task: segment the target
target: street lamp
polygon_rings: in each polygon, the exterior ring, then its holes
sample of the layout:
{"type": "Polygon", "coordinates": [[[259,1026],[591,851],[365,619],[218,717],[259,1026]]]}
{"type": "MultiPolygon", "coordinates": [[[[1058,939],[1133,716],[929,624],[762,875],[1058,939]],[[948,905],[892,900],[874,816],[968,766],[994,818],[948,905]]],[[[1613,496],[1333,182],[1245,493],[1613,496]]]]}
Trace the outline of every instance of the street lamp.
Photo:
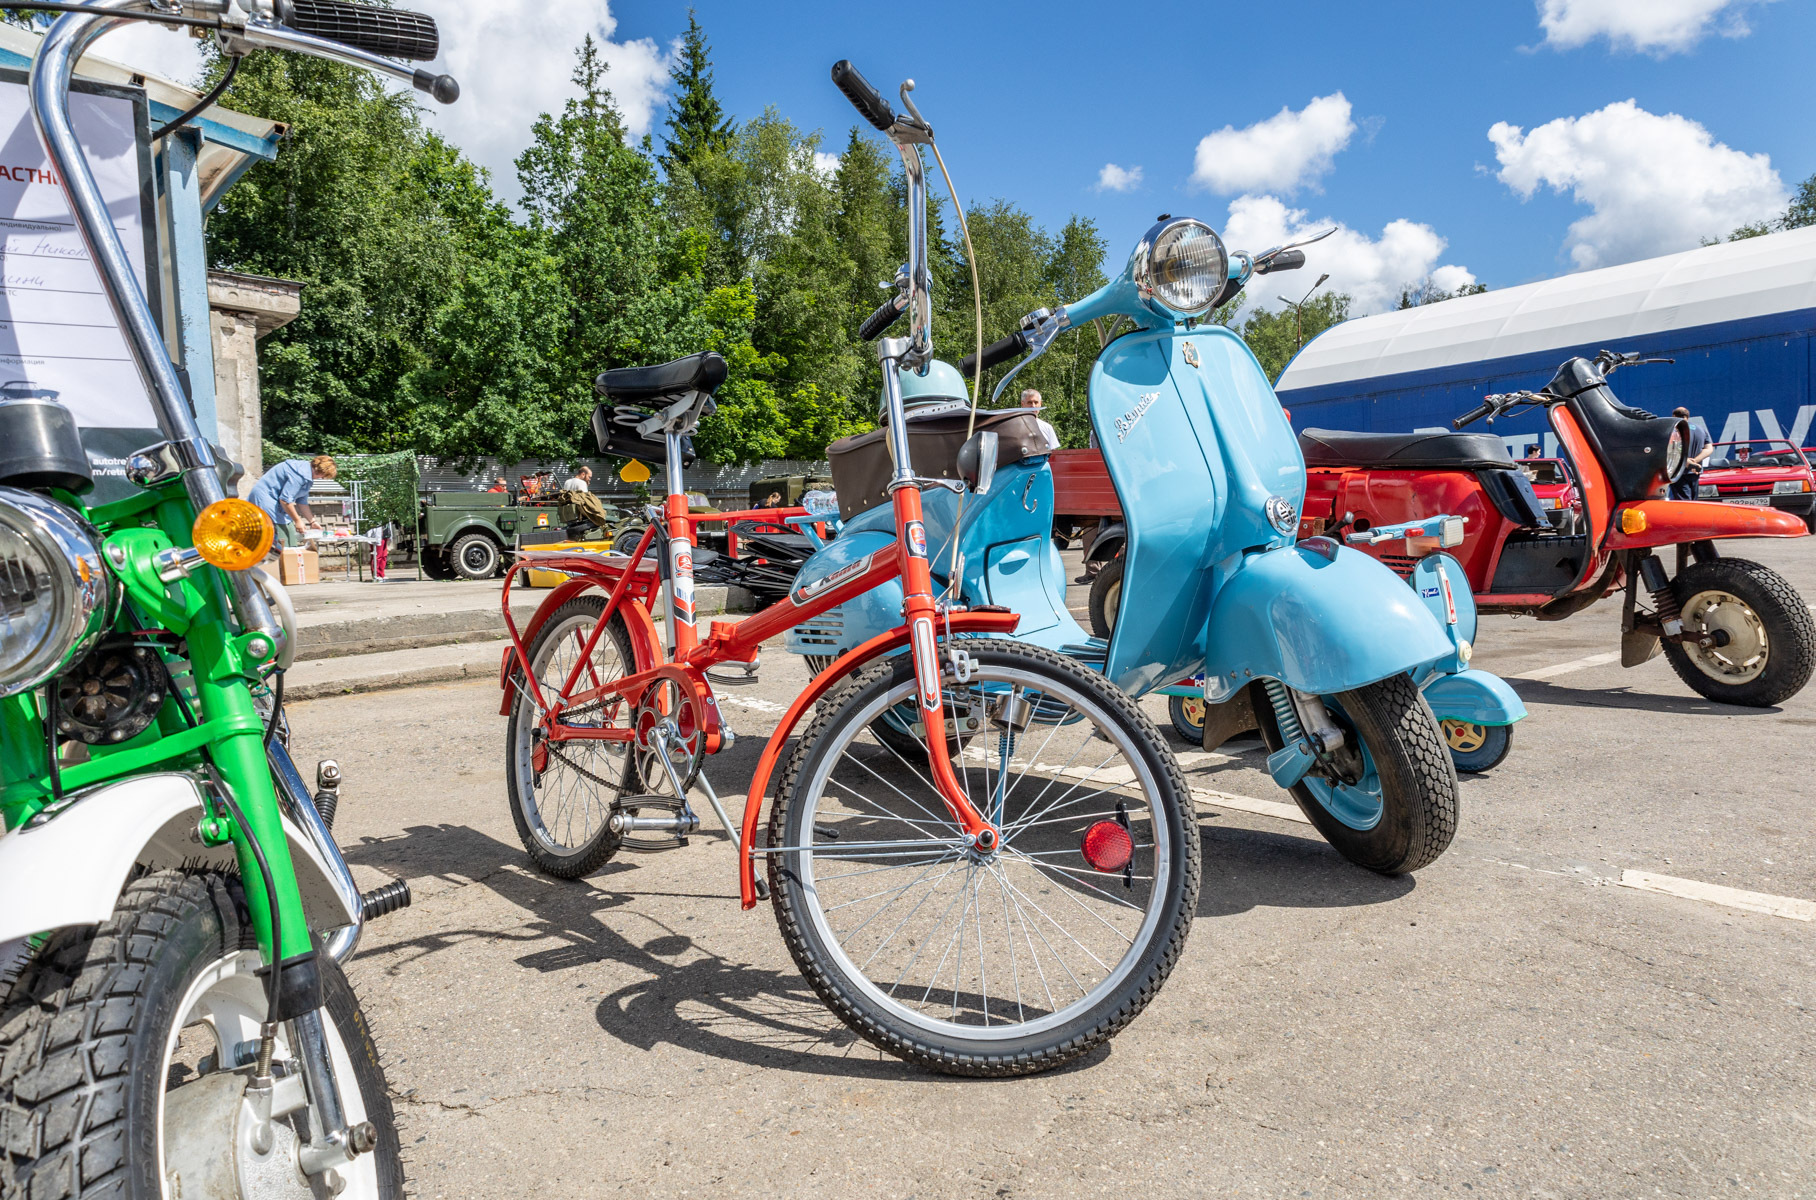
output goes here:
{"type": "Polygon", "coordinates": [[[1285,300],[1295,311],[1295,354],[1302,346],[1302,320],[1301,307],[1310,299],[1313,294],[1329,280],[1329,273],[1321,274],[1312,287],[1297,304],[1285,300]]]}

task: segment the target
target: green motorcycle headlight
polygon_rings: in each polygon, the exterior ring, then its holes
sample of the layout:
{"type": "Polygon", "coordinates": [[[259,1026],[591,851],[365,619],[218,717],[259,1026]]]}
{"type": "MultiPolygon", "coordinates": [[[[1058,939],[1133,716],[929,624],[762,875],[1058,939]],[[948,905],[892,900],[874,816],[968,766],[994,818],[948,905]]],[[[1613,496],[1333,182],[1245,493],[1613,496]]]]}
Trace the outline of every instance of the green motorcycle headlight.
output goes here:
{"type": "Polygon", "coordinates": [[[1207,225],[1191,218],[1170,221],[1150,230],[1138,250],[1133,279],[1142,300],[1176,318],[1199,318],[1209,313],[1228,278],[1229,258],[1221,238],[1207,225]]]}
{"type": "Polygon", "coordinates": [[[0,697],[27,691],[58,673],[85,649],[106,625],[115,588],[93,533],[69,510],[39,494],[0,486],[0,697]]]}

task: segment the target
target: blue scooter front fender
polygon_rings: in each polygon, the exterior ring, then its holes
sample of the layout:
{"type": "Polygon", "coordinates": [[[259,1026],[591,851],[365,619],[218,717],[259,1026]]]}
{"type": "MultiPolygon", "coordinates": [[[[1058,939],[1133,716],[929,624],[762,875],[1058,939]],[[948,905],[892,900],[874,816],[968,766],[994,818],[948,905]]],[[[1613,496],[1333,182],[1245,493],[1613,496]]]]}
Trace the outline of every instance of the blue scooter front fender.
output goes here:
{"type": "Polygon", "coordinates": [[[1255,678],[1277,678],[1300,692],[1328,696],[1408,671],[1453,652],[1439,624],[1404,581],[1369,555],[1325,542],[1333,557],[1315,547],[1296,545],[1248,555],[1217,594],[1210,613],[1206,659],[1207,699],[1221,701],[1255,678]]]}
{"type": "Polygon", "coordinates": [[[1439,674],[1421,689],[1435,716],[1442,720],[1454,720],[1472,724],[1492,726],[1510,725],[1524,718],[1528,713],[1519,696],[1503,679],[1489,672],[1473,669],[1466,669],[1453,674],[1439,674]]]}

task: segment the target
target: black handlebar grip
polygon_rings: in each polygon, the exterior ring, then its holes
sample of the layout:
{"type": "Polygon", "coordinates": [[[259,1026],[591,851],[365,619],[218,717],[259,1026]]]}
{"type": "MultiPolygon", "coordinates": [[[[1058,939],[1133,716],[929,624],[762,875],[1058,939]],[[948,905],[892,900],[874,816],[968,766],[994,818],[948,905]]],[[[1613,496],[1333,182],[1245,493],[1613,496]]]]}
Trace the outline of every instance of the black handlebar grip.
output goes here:
{"type": "Polygon", "coordinates": [[[906,310],[898,297],[887,300],[865,319],[858,331],[860,339],[867,342],[873,340],[895,324],[906,310]]]}
{"type": "Polygon", "coordinates": [[[414,72],[412,82],[416,89],[430,94],[441,104],[451,104],[459,98],[460,90],[458,82],[450,75],[437,75],[430,71],[418,69],[414,72]]]}
{"type": "Polygon", "coordinates": [[[1303,250],[1290,249],[1278,253],[1263,266],[1256,269],[1256,274],[1269,274],[1274,272],[1299,269],[1305,265],[1306,256],[1303,250]]]}
{"type": "Polygon", "coordinates": [[[831,68],[831,78],[857,110],[879,131],[886,131],[895,123],[895,116],[890,106],[848,60],[840,60],[831,68]]]}
{"type": "MultiPolygon", "coordinates": [[[[984,348],[982,354],[981,370],[988,370],[1026,351],[1028,343],[1023,331],[1017,331],[984,348]]],[[[969,378],[979,368],[975,361],[979,355],[967,355],[959,364],[959,370],[962,376],[969,378]]]]}
{"type": "Polygon", "coordinates": [[[1451,422],[1454,429],[1460,429],[1490,414],[1493,410],[1491,405],[1484,404],[1451,422]]]}
{"type": "Polygon", "coordinates": [[[290,0],[287,24],[298,31],[381,56],[410,60],[431,60],[439,56],[439,34],[434,19],[424,14],[348,2],[344,0],[290,0]]]}

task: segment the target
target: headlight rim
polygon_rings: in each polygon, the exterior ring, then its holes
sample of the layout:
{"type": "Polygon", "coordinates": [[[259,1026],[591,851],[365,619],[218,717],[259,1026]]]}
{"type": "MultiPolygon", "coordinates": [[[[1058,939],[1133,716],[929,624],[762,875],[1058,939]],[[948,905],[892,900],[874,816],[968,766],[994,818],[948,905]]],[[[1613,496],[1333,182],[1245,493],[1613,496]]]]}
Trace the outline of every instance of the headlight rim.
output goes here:
{"type": "Polygon", "coordinates": [[[0,698],[27,693],[60,674],[81,656],[109,626],[122,588],[107,568],[98,534],[77,513],[46,497],[20,489],[0,486],[0,521],[26,540],[50,564],[54,602],[51,636],[24,658],[9,678],[0,678],[0,698]]]}
{"type": "Polygon", "coordinates": [[[1216,298],[1229,278],[1231,256],[1227,245],[1217,231],[1206,222],[1190,217],[1175,217],[1158,222],[1144,234],[1133,255],[1131,273],[1137,296],[1141,303],[1157,314],[1178,321],[1201,319],[1214,311],[1216,298]],[[1216,242],[1222,261],[1221,279],[1210,291],[1210,299],[1202,306],[1195,309],[1185,309],[1174,306],[1165,299],[1155,281],[1155,261],[1162,239],[1183,226],[1197,226],[1216,242]]]}

